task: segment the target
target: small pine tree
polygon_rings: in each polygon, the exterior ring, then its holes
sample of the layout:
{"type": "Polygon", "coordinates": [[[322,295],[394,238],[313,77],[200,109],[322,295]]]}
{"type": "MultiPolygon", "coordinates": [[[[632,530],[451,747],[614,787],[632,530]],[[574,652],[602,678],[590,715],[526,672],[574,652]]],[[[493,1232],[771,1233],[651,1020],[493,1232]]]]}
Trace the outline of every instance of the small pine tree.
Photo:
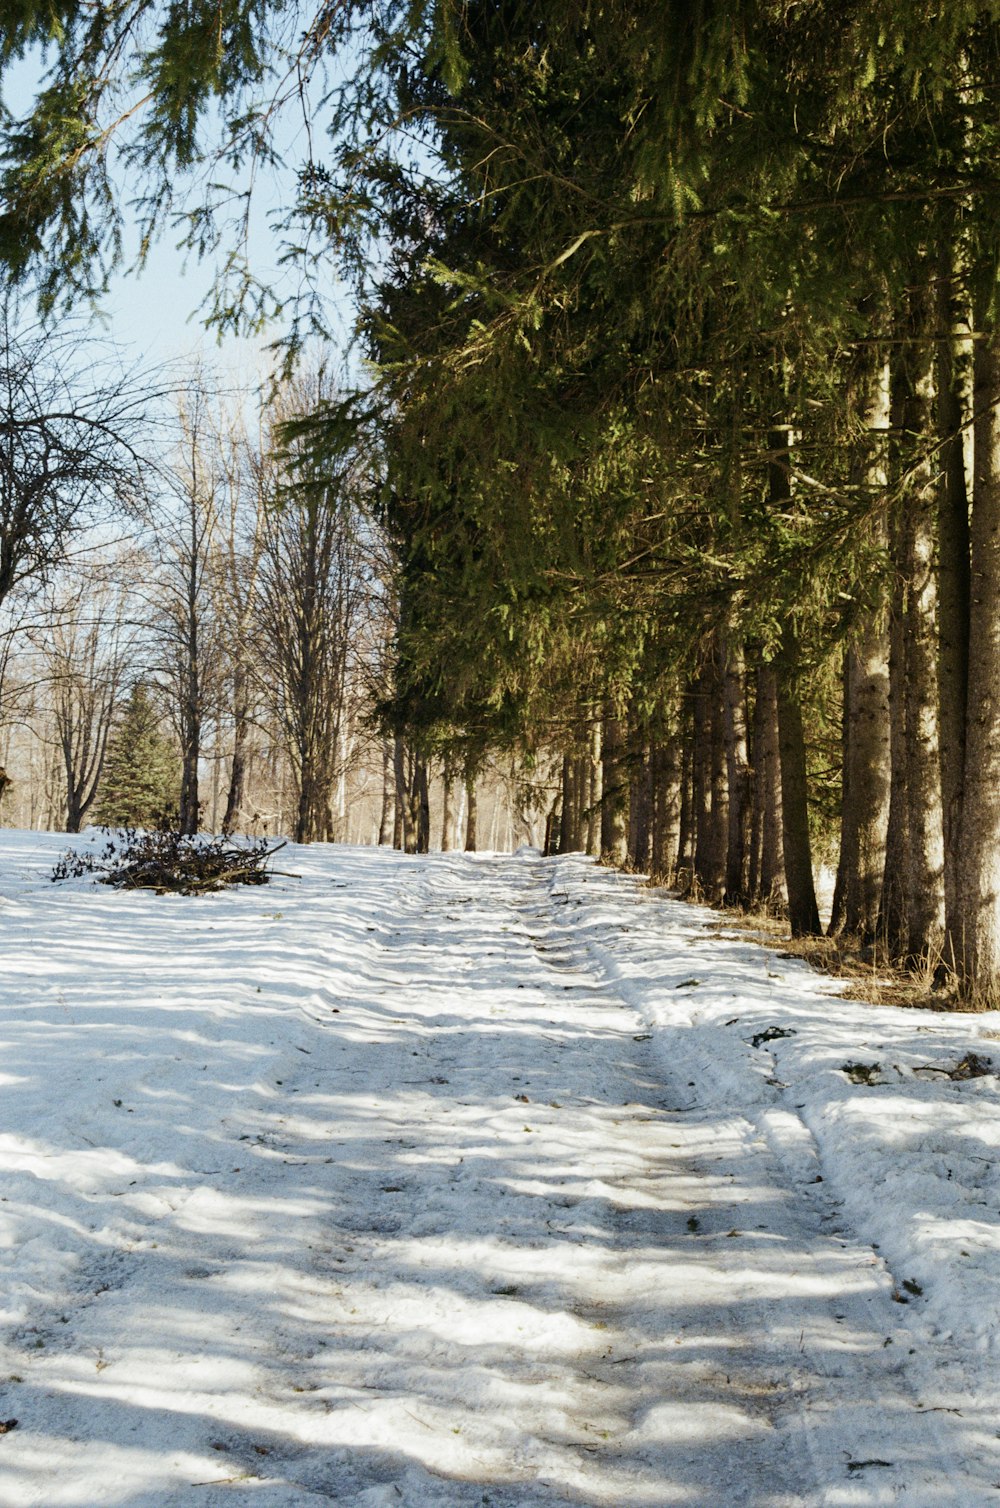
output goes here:
{"type": "Polygon", "coordinates": [[[179,795],[180,766],[176,751],[162,731],[158,714],[144,685],[137,682],[112,734],[93,819],[97,823],[109,826],[153,826],[165,811],[176,809],[179,795]]]}

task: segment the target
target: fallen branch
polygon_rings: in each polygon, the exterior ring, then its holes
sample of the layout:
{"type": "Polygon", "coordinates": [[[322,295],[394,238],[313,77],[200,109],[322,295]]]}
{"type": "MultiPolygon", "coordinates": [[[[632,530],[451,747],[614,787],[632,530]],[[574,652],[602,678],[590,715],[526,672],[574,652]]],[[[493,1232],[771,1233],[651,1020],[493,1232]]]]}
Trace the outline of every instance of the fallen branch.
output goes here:
{"type": "Polygon", "coordinates": [[[151,890],[157,893],[205,894],[240,884],[266,884],[272,876],[267,863],[287,843],[286,839],[269,846],[266,839],[259,839],[240,847],[222,838],[207,838],[182,834],[172,830],[148,831],[128,829],[110,834],[101,853],[69,851],[57,864],[51,878],[55,881],[92,873],[99,883],[130,890],[151,890]]]}

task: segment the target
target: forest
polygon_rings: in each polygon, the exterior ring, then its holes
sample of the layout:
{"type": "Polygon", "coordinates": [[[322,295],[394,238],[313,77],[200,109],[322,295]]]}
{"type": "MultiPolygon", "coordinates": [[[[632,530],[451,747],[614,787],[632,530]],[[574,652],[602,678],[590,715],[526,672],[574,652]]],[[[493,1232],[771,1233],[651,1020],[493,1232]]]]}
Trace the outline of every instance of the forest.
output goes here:
{"type": "Polygon", "coordinates": [[[0,39],[0,79],[32,59],[40,79],[29,107],[0,121],[0,255],[13,298],[38,306],[40,327],[8,315],[0,428],[0,605],[6,617],[1,720],[42,719],[52,794],[27,816],[70,825],[120,814],[112,764],[144,718],[185,829],[266,818],[303,840],[345,837],[422,849],[455,831],[484,777],[507,781],[519,820],[491,823],[495,843],[522,841],[537,816],[550,851],[585,850],[715,903],[780,911],[797,937],[821,931],[814,876],[821,857],[837,869],[830,929],[977,1007],[1000,1005],[1000,175],[997,170],[1000,2],[556,0],[329,0],[315,9],[273,0],[131,0],[96,8],[70,0],[18,0],[0,39]],[[163,374],[115,376],[97,392],[77,333],[72,403],[53,331],[99,300],[118,268],[167,235],[219,269],[206,317],[216,330],[274,331],[275,375],[258,414],[188,373],[158,442],[154,488],[135,424],[163,374]],[[292,293],[251,265],[244,236],[256,183],[265,172],[287,175],[280,225],[292,293]],[[364,381],[331,386],[322,297],[336,276],[352,287],[364,381]],[[351,827],[350,796],[372,808],[351,827]]]}

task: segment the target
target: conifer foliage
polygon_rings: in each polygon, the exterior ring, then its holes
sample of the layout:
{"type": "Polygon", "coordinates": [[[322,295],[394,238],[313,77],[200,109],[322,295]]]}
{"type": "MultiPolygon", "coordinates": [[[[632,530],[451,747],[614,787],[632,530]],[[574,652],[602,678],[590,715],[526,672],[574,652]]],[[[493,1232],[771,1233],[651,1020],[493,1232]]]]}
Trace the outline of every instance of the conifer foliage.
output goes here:
{"type": "Polygon", "coordinates": [[[133,688],[117,724],[112,731],[94,819],[99,824],[112,827],[153,827],[167,814],[176,810],[180,786],[180,767],[176,749],[163,731],[160,716],[145,686],[139,681],[133,688]]]}

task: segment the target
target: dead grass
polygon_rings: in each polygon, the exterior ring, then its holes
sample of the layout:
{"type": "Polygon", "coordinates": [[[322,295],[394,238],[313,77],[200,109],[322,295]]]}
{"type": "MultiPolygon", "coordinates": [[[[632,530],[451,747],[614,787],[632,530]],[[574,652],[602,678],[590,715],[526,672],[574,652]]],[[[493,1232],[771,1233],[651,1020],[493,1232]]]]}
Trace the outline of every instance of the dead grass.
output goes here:
{"type": "Polygon", "coordinates": [[[724,910],[720,908],[718,921],[713,930],[720,932],[737,931],[777,952],[778,957],[800,959],[820,973],[846,981],[842,997],[864,1003],[933,1010],[939,1012],[976,1012],[975,1006],[959,1000],[953,987],[935,987],[933,968],[914,971],[864,958],[857,938],[791,937],[786,919],[763,912],[724,910]]]}

